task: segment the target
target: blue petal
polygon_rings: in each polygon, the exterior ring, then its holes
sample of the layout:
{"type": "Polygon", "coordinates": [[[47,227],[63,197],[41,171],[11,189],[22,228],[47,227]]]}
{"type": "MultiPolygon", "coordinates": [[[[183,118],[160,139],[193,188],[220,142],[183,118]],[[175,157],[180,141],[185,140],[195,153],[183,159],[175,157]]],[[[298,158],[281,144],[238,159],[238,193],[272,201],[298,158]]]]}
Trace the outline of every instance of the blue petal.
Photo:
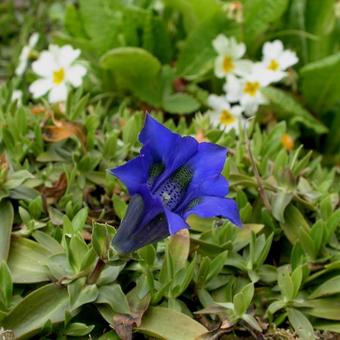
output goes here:
{"type": "Polygon", "coordinates": [[[123,165],[110,170],[110,173],[117,177],[124,183],[128,190],[131,195],[135,194],[138,190],[139,186],[147,181],[148,170],[144,168],[145,165],[141,156],[139,156],[129,161],[123,165]]]}
{"type": "Polygon", "coordinates": [[[191,158],[194,156],[198,149],[198,142],[190,136],[184,137],[172,132],[154,119],[149,115],[147,114],[144,127],[139,136],[139,140],[146,146],[147,146],[155,162],[157,161],[162,163],[165,167],[165,171],[159,179],[158,184],[166,178],[174,171],[187,162],[191,158]]]}
{"type": "Polygon", "coordinates": [[[144,211],[145,213],[142,219],[140,224],[140,228],[142,228],[146,225],[154,218],[158,215],[163,213],[164,208],[161,200],[158,196],[152,195],[149,189],[146,185],[143,185],[139,187],[138,193],[142,196],[144,203],[144,211]]]}
{"type": "Polygon", "coordinates": [[[189,228],[187,224],[182,217],[166,208],[164,210],[167,220],[168,224],[168,228],[171,235],[177,234],[176,233],[180,230],[185,228],[189,228]]]}
{"type": "Polygon", "coordinates": [[[222,172],[226,158],[227,153],[226,149],[220,146],[210,143],[199,143],[197,153],[186,163],[194,169],[194,177],[192,181],[192,186],[198,186],[208,178],[212,178],[218,176],[222,172]]]}
{"type": "Polygon", "coordinates": [[[234,200],[227,198],[223,198],[211,196],[206,196],[198,199],[198,203],[184,213],[184,218],[187,218],[189,215],[194,214],[204,218],[208,218],[212,217],[219,216],[223,217],[229,220],[234,224],[241,227],[242,223],[240,217],[238,208],[234,200]]]}
{"type": "Polygon", "coordinates": [[[193,169],[193,177],[187,189],[185,197],[184,197],[181,205],[176,210],[181,210],[189,204],[189,202],[198,197],[207,196],[214,196],[223,197],[227,195],[229,191],[228,181],[220,174],[223,169],[226,158],[227,150],[224,148],[214,144],[208,143],[200,143],[198,149],[198,151],[195,156],[190,159],[187,163],[188,166],[193,169]]]}

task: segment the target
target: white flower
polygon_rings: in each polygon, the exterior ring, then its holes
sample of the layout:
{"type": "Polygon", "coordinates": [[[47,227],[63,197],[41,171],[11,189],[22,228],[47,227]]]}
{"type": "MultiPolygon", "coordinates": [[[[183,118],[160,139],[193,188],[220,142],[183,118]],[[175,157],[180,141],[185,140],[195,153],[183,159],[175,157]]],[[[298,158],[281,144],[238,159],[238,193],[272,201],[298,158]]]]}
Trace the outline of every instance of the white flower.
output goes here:
{"type": "Polygon", "coordinates": [[[273,81],[278,81],[285,77],[287,74],[285,71],[291,66],[297,63],[298,59],[296,53],[290,50],[285,50],[283,44],[280,40],[276,40],[272,42],[266,42],[263,46],[262,50],[263,54],[262,62],[264,67],[269,73],[273,81]]]}
{"type": "Polygon", "coordinates": [[[213,40],[212,44],[218,55],[215,61],[215,75],[219,78],[223,78],[231,74],[236,74],[241,75],[247,72],[249,68],[250,61],[245,60],[241,60],[246,50],[246,46],[242,43],[238,43],[234,37],[228,38],[222,34],[220,34],[213,40]]]}
{"type": "Polygon", "coordinates": [[[35,73],[41,77],[30,85],[29,90],[33,95],[34,98],[38,98],[49,92],[48,100],[52,103],[66,100],[67,96],[67,85],[71,85],[74,87],[79,87],[82,83],[82,79],[85,75],[87,71],[84,66],[74,63],[80,54],[80,49],[74,49],[69,45],[59,47],[55,45],[50,45],[49,50],[41,52],[39,59],[32,64],[32,68],[35,73]]]}
{"type": "Polygon", "coordinates": [[[12,94],[11,98],[12,102],[18,101],[16,102],[21,103],[23,94],[21,90],[14,90],[12,93],[12,94]]]}
{"type": "Polygon", "coordinates": [[[18,76],[22,76],[26,70],[30,54],[36,45],[39,39],[39,34],[37,33],[33,33],[29,39],[28,44],[24,46],[19,57],[19,62],[17,67],[14,73],[18,76]]]}
{"type": "Polygon", "coordinates": [[[238,105],[231,106],[225,97],[221,96],[213,95],[208,96],[208,105],[214,110],[208,112],[209,117],[211,122],[214,127],[217,127],[227,132],[234,128],[237,133],[239,132],[240,121],[242,124],[246,121],[242,116],[242,108],[238,105]]]}
{"type": "Polygon", "coordinates": [[[257,111],[259,104],[266,104],[266,99],[261,92],[261,89],[269,84],[271,81],[270,75],[264,70],[262,66],[258,64],[254,64],[250,73],[243,78],[239,78],[232,75],[228,76],[226,84],[224,85],[224,89],[226,93],[227,100],[233,103],[238,101],[247,115],[252,115],[257,111]]]}

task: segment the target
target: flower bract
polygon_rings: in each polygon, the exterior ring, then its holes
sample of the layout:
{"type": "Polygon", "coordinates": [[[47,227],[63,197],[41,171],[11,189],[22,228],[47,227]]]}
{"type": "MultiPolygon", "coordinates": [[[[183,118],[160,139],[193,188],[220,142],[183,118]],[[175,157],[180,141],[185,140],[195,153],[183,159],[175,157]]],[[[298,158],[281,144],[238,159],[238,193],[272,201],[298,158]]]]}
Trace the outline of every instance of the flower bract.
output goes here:
{"type": "Polygon", "coordinates": [[[38,60],[32,64],[32,69],[40,78],[31,84],[29,88],[30,92],[32,93],[34,98],[38,98],[49,92],[48,99],[51,103],[62,101],[65,101],[67,97],[68,86],[79,87],[82,83],[82,79],[86,73],[86,68],[82,65],[75,63],[80,54],[80,50],[74,49],[69,45],[59,47],[55,45],[50,45],[48,50],[42,52],[38,60]]]}
{"type": "Polygon", "coordinates": [[[236,225],[241,225],[239,213],[236,203],[232,199],[224,197],[228,194],[228,184],[226,180],[221,174],[226,158],[226,149],[211,143],[199,143],[193,138],[189,136],[183,137],[170,131],[147,114],[144,127],[140,134],[139,139],[143,146],[139,156],[119,167],[110,170],[112,174],[119,178],[126,186],[132,198],[125,216],[113,241],[114,246],[120,253],[127,253],[135,250],[149,243],[156,242],[189,226],[185,221],[189,215],[194,214],[205,218],[219,216],[226,218],[236,225]]]}

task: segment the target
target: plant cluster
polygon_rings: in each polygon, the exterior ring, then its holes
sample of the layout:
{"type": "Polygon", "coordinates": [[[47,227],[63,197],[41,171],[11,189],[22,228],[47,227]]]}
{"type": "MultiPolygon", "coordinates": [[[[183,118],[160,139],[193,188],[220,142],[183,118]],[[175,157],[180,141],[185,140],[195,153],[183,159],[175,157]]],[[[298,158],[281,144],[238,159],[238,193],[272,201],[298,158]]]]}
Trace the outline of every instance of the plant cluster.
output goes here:
{"type": "Polygon", "coordinates": [[[70,339],[75,338],[115,339],[150,338],[176,340],[253,338],[276,339],[335,339],[340,332],[340,229],[338,147],[340,69],[338,1],[332,0],[246,0],[240,1],[186,0],[122,0],[32,1],[29,7],[19,1],[6,1],[0,4],[0,45],[0,300],[0,338],[70,339]],[[250,88],[249,81],[258,95],[245,97],[237,90],[250,88]]]}

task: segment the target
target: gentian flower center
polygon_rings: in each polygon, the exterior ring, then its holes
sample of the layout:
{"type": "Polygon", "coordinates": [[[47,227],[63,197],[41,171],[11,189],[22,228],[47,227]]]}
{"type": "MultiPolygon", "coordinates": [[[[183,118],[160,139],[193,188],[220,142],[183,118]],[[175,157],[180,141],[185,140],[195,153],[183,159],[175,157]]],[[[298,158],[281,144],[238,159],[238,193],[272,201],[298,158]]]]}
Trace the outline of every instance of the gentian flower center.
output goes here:
{"type": "Polygon", "coordinates": [[[223,65],[223,69],[225,73],[228,73],[234,69],[234,65],[233,60],[231,57],[227,56],[225,58],[224,56],[223,65]]]}
{"type": "Polygon", "coordinates": [[[53,72],[53,82],[55,85],[59,85],[64,81],[65,77],[65,72],[64,68],[60,68],[60,69],[53,72]]]}
{"type": "Polygon", "coordinates": [[[187,188],[190,183],[193,176],[193,171],[187,166],[182,166],[177,170],[158,187],[154,193],[156,195],[161,199],[163,203],[168,209],[172,210],[176,208],[184,197],[187,188]]]}
{"type": "Polygon", "coordinates": [[[229,125],[234,123],[235,122],[235,118],[230,111],[226,110],[223,110],[219,118],[220,123],[224,125],[229,125]]]}
{"type": "Polygon", "coordinates": [[[244,92],[245,93],[251,96],[255,96],[260,88],[260,84],[256,81],[255,82],[251,82],[247,81],[245,85],[243,90],[244,92]]]}

